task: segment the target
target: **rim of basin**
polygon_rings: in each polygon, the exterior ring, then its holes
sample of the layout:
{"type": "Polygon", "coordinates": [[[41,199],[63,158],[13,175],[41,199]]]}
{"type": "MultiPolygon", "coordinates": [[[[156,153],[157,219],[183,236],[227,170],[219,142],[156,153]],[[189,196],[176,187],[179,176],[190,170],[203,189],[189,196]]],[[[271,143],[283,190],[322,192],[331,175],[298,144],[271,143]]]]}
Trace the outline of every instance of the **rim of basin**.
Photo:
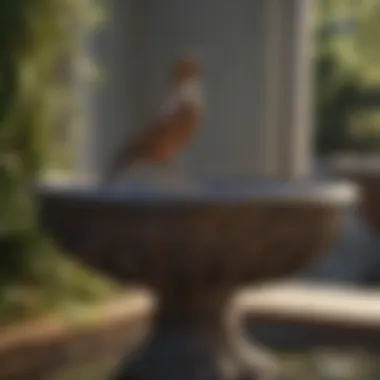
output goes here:
{"type": "Polygon", "coordinates": [[[130,182],[121,187],[115,188],[102,188],[93,184],[71,180],[63,181],[42,181],[37,186],[37,193],[46,195],[87,200],[91,201],[124,203],[137,202],[143,203],[162,202],[221,203],[230,203],[269,202],[273,203],[286,202],[296,203],[309,202],[325,202],[337,204],[349,204],[355,201],[357,197],[357,190],[355,185],[347,181],[313,180],[293,181],[256,179],[252,180],[242,179],[228,180],[208,179],[194,181],[195,186],[188,189],[180,188],[167,188],[148,186],[138,183],[130,182]]]}
{"type": "Polygon", "coordinates": [[[332,158],[333,167],[335,167],[337,171],[342,172],[349,174],[356,175],[367,175],[375,177],[380,177],[380,155],[376,154],[360,155],[349,154],[347,155],[338,155],[332,158]]]}

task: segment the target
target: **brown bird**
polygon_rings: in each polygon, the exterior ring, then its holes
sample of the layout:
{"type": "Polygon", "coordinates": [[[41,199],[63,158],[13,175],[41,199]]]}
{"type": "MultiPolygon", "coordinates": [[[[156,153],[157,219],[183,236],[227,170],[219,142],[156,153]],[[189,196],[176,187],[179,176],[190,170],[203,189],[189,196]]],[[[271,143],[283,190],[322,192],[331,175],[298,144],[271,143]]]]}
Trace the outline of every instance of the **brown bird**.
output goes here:
{"type": "Polygon", "coordinates": [[[107,183],[114,181],[126,170],[133,164],[138,163],[145,163],[162,165],[166,164],[182,149],[187,145],[196,130],[201,119],[203,108],[203,100],[200,81],[201,69],[198,60],[191,57],[183,57],[175,65],[172,73],[170,93],[155,116],[149,124],[147,129],[134,141],[123,146],[116,156],[106,176],[105,181],[107,183]]]}

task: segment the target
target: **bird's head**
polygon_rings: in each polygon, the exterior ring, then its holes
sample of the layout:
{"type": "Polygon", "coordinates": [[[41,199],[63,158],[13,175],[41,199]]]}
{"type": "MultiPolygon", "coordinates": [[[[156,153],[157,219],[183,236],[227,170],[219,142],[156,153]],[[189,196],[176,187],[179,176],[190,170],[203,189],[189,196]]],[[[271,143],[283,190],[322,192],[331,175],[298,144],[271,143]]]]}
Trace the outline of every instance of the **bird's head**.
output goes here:
{"type": "Polygon", "coordinates": [[[198,59],[194,57],[190,56],[186,56],[179,59],[175,65],[174,70],[174,81],[178,83],[186,80],[196,78],[200,76],[201,72],[201,65],[198,59]]]}

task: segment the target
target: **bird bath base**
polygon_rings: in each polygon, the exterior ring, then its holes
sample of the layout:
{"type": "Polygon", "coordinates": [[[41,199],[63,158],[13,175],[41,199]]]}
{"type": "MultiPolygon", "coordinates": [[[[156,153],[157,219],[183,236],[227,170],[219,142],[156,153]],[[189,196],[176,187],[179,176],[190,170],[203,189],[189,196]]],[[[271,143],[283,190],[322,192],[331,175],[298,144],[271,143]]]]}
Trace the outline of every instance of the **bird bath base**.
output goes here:
{"type": "Polygon", "coordinates": [[[211,333],[208,329],[207,335],[202,331],[197,329],[193,331],[186,327],[179,330],[172,328],[162,331],[158,330],[143,351],[132,362],[128,363],[127,368],[115,378],[119,380],[136,379],[203,379],[207,380],[216,379],[232,379],[241,380],[256,379],[255,373],[251,373],[244,368],[248,367],[247,363],[243,363],[241,359],[236,357],[236,352],[230,349],[226,343],[222,340],[220,331],[214,331],[215,335],[210,337],[211,333]]]}
{"type": "Polygon", "coordinates": [[[238,345],[239,340],[232,330],[227,329],[222,317],[224,313],[224,307],[227,302],[227,293],[223,301],[216,307],[212,293],[209,294],[210,308],[204,308],[201,304],[191,310],[183,305],[186,299],[179,300],[171,305],[162,304],[155,318],[153,331],[145,342],[129,360],[119,369],[115,380],[179,379],[190,380],[200,379],[209,380],[237,380],[274,379],[275,361],[260,352],[260,357],[250,355],[254,350],[248,350],[244,344],[238,345]],[[177,311],[181,309],[185,313],[180,315],[177,311]]]}
{"type": "Polygon", "coordinates": [[[256,282],[282,277],[300,269],[309,264],[328,248],[339,232],[341,207],[352,201],[352,191],[340,185],[311,183],[215,183],[203,192],[177,192],[151,194],[101,191],[97,189],[50,188],[45,186],[40,193],[40,220],[42,225],[55,239],[60,246],[81,260],[123,282],[136,282],[149,287],[157,296],[159,306],[154,318],[154,327],[149,339],[118,370],[115,380],[267,380],[276,378],[274,362],[265,355],[245,342],[238,330],[238,320],[227,313],[230,299],[239,287],[256,282]]]}

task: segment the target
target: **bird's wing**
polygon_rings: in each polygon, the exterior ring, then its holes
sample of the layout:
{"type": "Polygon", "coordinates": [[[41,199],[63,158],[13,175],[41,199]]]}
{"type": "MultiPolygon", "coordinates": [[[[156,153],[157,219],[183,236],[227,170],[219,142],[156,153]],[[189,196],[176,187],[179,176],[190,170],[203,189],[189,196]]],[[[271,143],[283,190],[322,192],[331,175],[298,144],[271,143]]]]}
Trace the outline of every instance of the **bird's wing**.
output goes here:
{"type": "Polygon", "coordinates": [[[132,164],[139,159],[139,156],[151,142],[153,140],[155,140],[157,134],[160,134],[163,130],[168,128],[174,120],[175,116],[181,108],[168,102],[162,110],[163,114],[159,115],[148,124],[148,128],[142,131],[132,142],[126,141],[117,152],[103,181],[105,183],[111,182],[118,177],[119,174],[128,166],[132,164]]]}
{"type": "Polygon", "coordinates": [[[121,170],[129,164],[133,163],[138,157],[140,151],[144,150],[144,146],[149,145],[152,140],[154,141],[157,135],[161,133],[164,130],[170,129],[174,125],[178,123],[178,117],[182,117],[184,106],[191,105],[196,106],[200,106],[202,102],[201,93],[197,83],[189,82],[179,88],[174,89],[164,101],[155,116],[149,124],[148,129],[143,131],[131,144],[127,144],[118,152],[109,172],[106,179],[108,181],[116,177],[121,170]]]}
{"type": "Polygon", "coordinates": [[[172,91],[166,99],[165,99],[155,116],[155,120],[158,121],[162,121],[167,120],[174,116],[178,111],[180,107],[181,100],[179,95],[181,95],[176,91],[172,91]]]}

